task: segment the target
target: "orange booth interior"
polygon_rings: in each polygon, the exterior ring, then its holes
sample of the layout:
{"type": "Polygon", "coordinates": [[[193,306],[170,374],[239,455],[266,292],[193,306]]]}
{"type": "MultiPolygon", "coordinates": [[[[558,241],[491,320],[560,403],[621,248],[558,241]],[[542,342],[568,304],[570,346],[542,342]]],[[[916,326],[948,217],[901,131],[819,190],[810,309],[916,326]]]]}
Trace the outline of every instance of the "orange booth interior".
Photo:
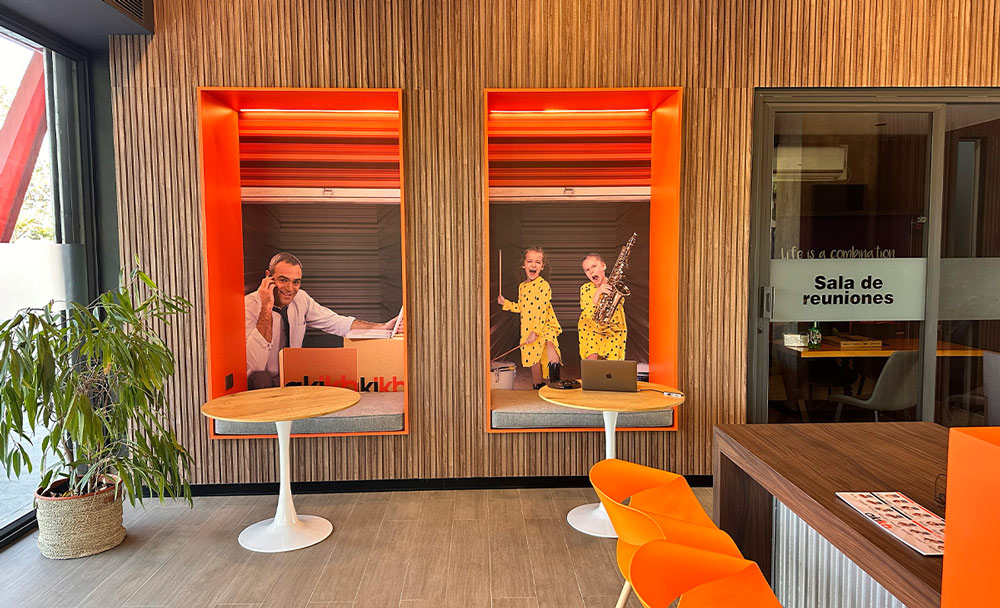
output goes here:
{"type": "MultiPolygon", "coordinates": [[[[244,269],[243,200],[247,192],[288,192],[293,199],[298,193],[316,191],[345,200],[361,197],[398,202],[402,218],[401,91],[394,89],[199,88],[198,97],[206,293],[208,398],[247,390],[245,333],[243,308],[247,276],[260,277],[259,268],[244,269]]],[[[401,434],[408,430],[408,406],[404,406],[404,430],[374,433],[322,433],[318,435],[345,434],[401,434]]],[[[401,227],[399,249],[405,253],[404,231],[401,227]]],[[[406,284],[402,275],[402,299],[405,303],[406,284]]]]}
{"type": "MultiPolygon", "coordinates": [[[[483,233],[489,235],[490,202],[524,202],[562,198],[561,193],[597,197],[592,200],[628,198],[649,200],[648,269],[648,357],[649,381],[677,387],[677,359],[680,149],[681,141],[681,88],[633,88],[625,89],[487,89],[485,96],[485,176],[484,217],[487,224],[483,233]]],[[[602,431],[598,428],[496,429],[491,425],[491,391],[487,380],[486,428],[488,432],[569,431],[602,431]]],[[[496,294],[489,294],[484,303],[486,359],[491,362],[498,353],[491,343],[491,306],[495,307],[496,294]]],[[[497,257],[488,237],[484,239],[484,285],[490,286],[496,274],[497,257]]],[[[641,430],[677,430],[676,410],[671,427],[642,428],[641,430]]],[[[609,273],[615,261],[606,259],[609,273]]],[[[514,265],[504,260],[505,271],[514,265]]]]}

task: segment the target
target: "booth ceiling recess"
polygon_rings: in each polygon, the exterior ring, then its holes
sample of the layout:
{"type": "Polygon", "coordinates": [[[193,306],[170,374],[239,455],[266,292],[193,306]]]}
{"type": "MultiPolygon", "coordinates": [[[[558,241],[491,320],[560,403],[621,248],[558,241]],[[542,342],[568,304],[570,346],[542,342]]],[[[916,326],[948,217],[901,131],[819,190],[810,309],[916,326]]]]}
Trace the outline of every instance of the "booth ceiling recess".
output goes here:
{"type": "Polygon", "coordinates": [[[239,117],[241,183],[242,187],[274,188],[285,187],[308,188],[399,188],[399,115],[397,111],[362,111],[322,112],[275,110],[242,110],[239,117]]]}
{"type": "Polygon", "coordinates": [[[608,194],[619,193],[630,199],[636,194],[648,200],[651,180],[652,112],[674,91],[638,89],[601,92],[592,91],[490,90],[487,96],[487,124],[490,198],[497,201],[516,190],[538,194],[539,189],[556,188],[568,190],[567,195],[598,191],[608,194]]]}

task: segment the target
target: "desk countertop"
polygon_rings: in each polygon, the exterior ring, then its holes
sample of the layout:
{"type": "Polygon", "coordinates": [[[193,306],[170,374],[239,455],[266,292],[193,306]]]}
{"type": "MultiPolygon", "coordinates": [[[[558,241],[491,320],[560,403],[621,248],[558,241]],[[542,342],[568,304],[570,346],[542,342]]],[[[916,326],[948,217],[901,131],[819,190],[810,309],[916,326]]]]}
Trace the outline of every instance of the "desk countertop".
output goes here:
{"type": "MultiPolygon", "coordinates": [[[[822,343],[818,349],[810,349],[806,347],[785,346],[782,340],[776,340],[772,343],[779,349],[795,354],[803,358],[834,358],[857,357],[888,357],[895,351],[913,351],[919,348],[919,340],[915,338],[889,338],[882,341],[882,347],[878,348],[850,349],[843,349],[828,343],[822,343]]],[[[943,341],[938,341],[937,352],[938,357],[983,357],[983,350],[943,341]]]]}
{"type": "Polygon", "coordinates": [[[912,607],[940,606],[942,557],[923,557],[874,525],[834,495],[839,491],[900,491],[942,517],[945,511],[934,500],[936,476],[947,469],[948,429],[930,422],[906,422],[900,423],[727,425],[714,428],[715,520],[721,527],[732,535],[749,559],[768,560],[761,568],[769,571],[771,522],[769,496],[777,498],[905,604],[912,607]]]}

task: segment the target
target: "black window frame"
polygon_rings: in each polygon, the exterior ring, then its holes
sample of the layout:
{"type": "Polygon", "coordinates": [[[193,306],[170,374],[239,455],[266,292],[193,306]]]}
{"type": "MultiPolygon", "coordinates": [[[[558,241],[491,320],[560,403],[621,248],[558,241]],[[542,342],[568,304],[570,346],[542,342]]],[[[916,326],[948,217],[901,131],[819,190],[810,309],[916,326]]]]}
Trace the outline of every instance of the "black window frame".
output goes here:
{"type": "MultiPolygon", "coordinates": [[[[97,227],[98,213],[94,166],[93,96],[94,79],[91,56],[86,50],[62,38],[36,23],[18,20],[0,13],[0,28],[29,44],[45,48],[47,118],[53,137],[53,200],[57,231],[57,242],[83,245],[85,261],[85,276],[79,278],[81,291],[89,301],[97,297],[100,246],[97,227]],[[52,110],[57,106],[68,120],[69,133],[55,145],[57,134],[53,126],[57,116],[52,110]],[[72,86],[54,88],[48,77],[55,70],[69,70],[72,86]],[[52,57],[57,52],[62,58],[52,57]],[[62,110],[69,110],[68,117],[62,110]]],[[[0,522],[0,551],[37,527],[36,514],[33,510],[9,522],[0,522]]],[[[102,285],[116,278],[102,278],[102,285]]]]}

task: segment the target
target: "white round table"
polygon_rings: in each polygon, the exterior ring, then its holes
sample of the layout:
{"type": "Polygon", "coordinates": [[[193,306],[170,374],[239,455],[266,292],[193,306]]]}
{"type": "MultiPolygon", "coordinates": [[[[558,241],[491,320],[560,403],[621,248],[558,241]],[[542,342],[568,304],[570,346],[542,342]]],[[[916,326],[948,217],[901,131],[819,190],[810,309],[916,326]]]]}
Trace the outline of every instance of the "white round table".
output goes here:
{"type": "Polygon", "coordinates": [[[360,399],[359,393],[344,388],[323,386],[294,386],[241,392],[214,399],[204,404],[201,409],[205,416],[216,419],[240,422],[275,422],[279,444],[280,488],[275,516],[251,525],[240,533],[239,542],[244,548],[259,552],[283,552],[302,548],[318,543],[329,536],[333,529],[332,523],[322,517],[296,514],[290,487],[289,449],[291,422],[296,420],[329,414],[355,405],[360,399]]]}
{"type": "MultiPolygon", "coordinates": [[[[599,411],[603,413],[605,432],[605,453],[607,459],[616,458],[615,435],[618,412],[637,412],[661,410],[676,407],[684,402],[684,396],[677,389],[663,385],[639,381],[637,392],[598,391],[579,389],[556,389],[546,386],[539,389],[539,396],[546,401],[566,407],[599,411]],[[665,391],[674,395],[664,395],[665,391]]],[[[588,535],[607,538],[618,538],[606,511],[602,504],[598,502],[579,506],[571,510],[567,515],[567,521],[575,529],[588,535]]]]}

